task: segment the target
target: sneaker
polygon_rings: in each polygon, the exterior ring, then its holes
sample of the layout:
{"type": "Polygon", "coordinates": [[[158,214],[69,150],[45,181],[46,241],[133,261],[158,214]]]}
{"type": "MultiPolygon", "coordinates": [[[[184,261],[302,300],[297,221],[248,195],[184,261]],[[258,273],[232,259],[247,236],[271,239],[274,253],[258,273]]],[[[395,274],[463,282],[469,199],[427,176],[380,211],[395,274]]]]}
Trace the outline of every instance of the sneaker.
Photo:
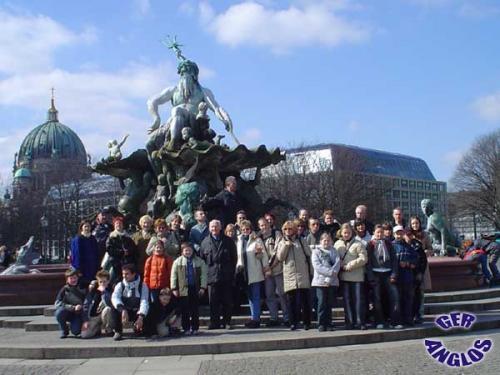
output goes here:
{"type": "Polygon", "coordinates": [[[322,325],[321,324],[318,328],[319,333],[320,332],[322,332],[326,331],[326,327],[322,325]]]}
{"type": "Polygon", "coordinates": [[[227,330],[233,330],[233,326],[232,324],[228,324],[223,327],[227,330]]]}
{"type": "Polygon", "coordinates": [[[309,330],[310,328],[310,324],[304,324],[304,330],[309,330]]]}
{"type": "Polygon", "coordinates": [[[404,328],[403,325],[399,324],[397,324],[399,325],[391,326],[391,328],[396,329],[398,329],[399,330],[404,328]]]}
{"type": "Polygon", "coordinates": [[[360,330],[367,330],[367,326],[363,324],[361,325],[360,326],[360,330]]]}
{"type": "Polygon", "coordinates": [[[122,340],[122,334],[118,332],[115,332],[113,338],[113,340],[118,341],[122,340]]]}
{"type": "Polygon", "coordinates": [[[376,327],[376,329],[384,329],[384,325],[382,324],[377,324],[376,327]]]}
{"type": "Polygon", "coordinates": [[[248,328],[253,329],[258,328],[260,327],[260,323],[259,321],[251,320],[245,323],[245,327],[248,328]]]}
{"type": "Polygon", "coordinates": [[[290,329],[291,331],[295,331],[297,329],[296,325],[292,324],[290,324],[290,329]]]}
{"type": "Polygon", "coordinates": [[[194,336],[198,335],[198,330],[191,330],[191,335],[194,336]]]}
{"type": "Polygon", "coordinates": [[[60,339],[64,339],[68,337],[68,333],[66,332],[62,332],[60,336],[60,339]]]}

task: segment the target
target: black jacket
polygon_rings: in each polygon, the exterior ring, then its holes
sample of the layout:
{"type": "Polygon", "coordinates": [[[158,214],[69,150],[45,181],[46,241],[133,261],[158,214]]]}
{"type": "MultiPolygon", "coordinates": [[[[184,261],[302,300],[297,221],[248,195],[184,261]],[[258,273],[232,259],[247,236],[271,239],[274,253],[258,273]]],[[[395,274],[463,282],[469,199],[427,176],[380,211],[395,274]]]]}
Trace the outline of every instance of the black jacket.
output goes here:
{"type": "Polygon", "coordinates": [[[230,223],[235,223],[236,219],[236,213],[240,210],[244,209],[244,202],[238,192],[232,193],[224,189],[212,198],[210,198],[207,202],[203,204],[203,209],[209,211],[216,210],[214,218],[218,219],[222,222],[222,226],[224,229],[226,225],[230,223]]]}
{"type": "Polygon", "coordinates": [[[375,253],[376,240],[370,240],[367,245],[367,249],[368,261],[366,267],[367,277],[369,281],[374,281],[374,268],[387,268],[391,269],[391,274],[390,276],[397,279],[399,275],[399,264],[397,256],[394,248],[391,243],[387,240],[383,240],[387,249],[389,254],[389,258],[386,258],[385,262],[381,262],[375,253]]]}
{"type": "Polygon", "coordinates": [[[81,288],[78,286],[73,286],[66,284],[60,290],[57,295],[55,303],[56,308],[62,308],[69,311],[75,311],[75,305],[83,305],[84,300],[85,298],[86,290],[81,288]]]}
{"type": "Polygon", "coordinates": [[[221,233],[219,240],[215,240],[211,235],[207,236],[202,242],[200,246],[200,254],[207,264],[208,271],[207,284],[213,284],[221,282],[233,282],[234,280],[237,260],[237,253],[236,246],[233,240],[221,233]]]}
{"type": "Polygon", "coordinates": [[[102,311],[103,307],[112,307],[111,296],[111,291],[107,289],[102,294],[96,287],[88,293],[83,304],[83,321],[88,321],[92,317],[98,316],[102,311]]]}

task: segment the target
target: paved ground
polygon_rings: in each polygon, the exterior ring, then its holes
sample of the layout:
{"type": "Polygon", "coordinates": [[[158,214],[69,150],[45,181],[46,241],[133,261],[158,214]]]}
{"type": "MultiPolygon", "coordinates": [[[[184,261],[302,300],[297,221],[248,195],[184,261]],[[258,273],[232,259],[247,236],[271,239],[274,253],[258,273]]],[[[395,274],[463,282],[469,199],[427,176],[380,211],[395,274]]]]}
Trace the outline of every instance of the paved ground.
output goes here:
{"type": "Polygon", "coordinates": [[[418,340],[314,349],[216,355],[122,358],[108,358],[84,360],[30,360],[0,359],[0,374],[13,375],[22,374],[79,375],[96,373],[110,375],[115,374],[132,375],[161,374],[231,374],[256,374],[260,375],[303,374],[322,374],[326,373],[347,374],[417,374],[421,375],[452,374],[500,374],[500,330],[493,330],[441,338],[449,350],[458,352],[470,347],[476,338],[489,338],[498,343],[486,356],[483,362],[468,368],[457,370],[451,370],[437,363],[427,356],[422,340],[418,340]]]}

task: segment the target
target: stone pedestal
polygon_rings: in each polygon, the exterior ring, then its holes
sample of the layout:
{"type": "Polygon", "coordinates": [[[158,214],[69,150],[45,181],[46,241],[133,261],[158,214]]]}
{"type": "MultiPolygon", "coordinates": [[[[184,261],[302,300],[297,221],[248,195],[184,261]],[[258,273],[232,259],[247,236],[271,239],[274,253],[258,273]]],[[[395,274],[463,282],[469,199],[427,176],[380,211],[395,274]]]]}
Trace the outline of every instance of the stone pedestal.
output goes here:
{"type": "Polygon", "coordinates": [[[428,258],[433,292],[460,290],[476,288],[482,285],[483,279],[482,275],[480,275],[480,267],[479,263],[475,261],[463,260],[457,257],[431,257],[428,258]]]}

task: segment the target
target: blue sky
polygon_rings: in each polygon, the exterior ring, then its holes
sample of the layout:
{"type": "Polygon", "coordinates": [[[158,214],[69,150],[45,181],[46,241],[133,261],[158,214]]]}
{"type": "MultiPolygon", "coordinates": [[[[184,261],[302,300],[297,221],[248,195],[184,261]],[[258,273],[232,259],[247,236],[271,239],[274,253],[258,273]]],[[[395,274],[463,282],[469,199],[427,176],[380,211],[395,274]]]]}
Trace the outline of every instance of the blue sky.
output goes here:
{"type": "MultiPolygon", "coordinates": [[[[177,35],[186,56],[197,62],[201,69],[200,82],[211,89],[219,102],[231,115],[238,138],[249,145],[289,146],[304,143],[337,142],[411,155],[425,159],[438,180],[448,181],[458,161],[475,137],[499,128],[500,117],[500,2],[491,0],[354,0],[231,1],[120,0],[73,2],[75,1],[0,1],[0,174],[4,183],[10,178],[13,156],[25,135],[35,126],[45,121],[52,85],[55,89],[60,121],[74,129],[81,137],[89,153],[95,158],[105,156],[107,140],[132,134],[124,147],[125,154],[144,146],[151,121],[145,105],[147,98],[176,82],[176,58],[159,41],[167,35],[177,35]]],[[[218,132],[224,132],[222,124],[213,118],[212,125],[218,132]]],[[[165,105],[160,112],[165,121],[170,106],[165,105]]]]}

